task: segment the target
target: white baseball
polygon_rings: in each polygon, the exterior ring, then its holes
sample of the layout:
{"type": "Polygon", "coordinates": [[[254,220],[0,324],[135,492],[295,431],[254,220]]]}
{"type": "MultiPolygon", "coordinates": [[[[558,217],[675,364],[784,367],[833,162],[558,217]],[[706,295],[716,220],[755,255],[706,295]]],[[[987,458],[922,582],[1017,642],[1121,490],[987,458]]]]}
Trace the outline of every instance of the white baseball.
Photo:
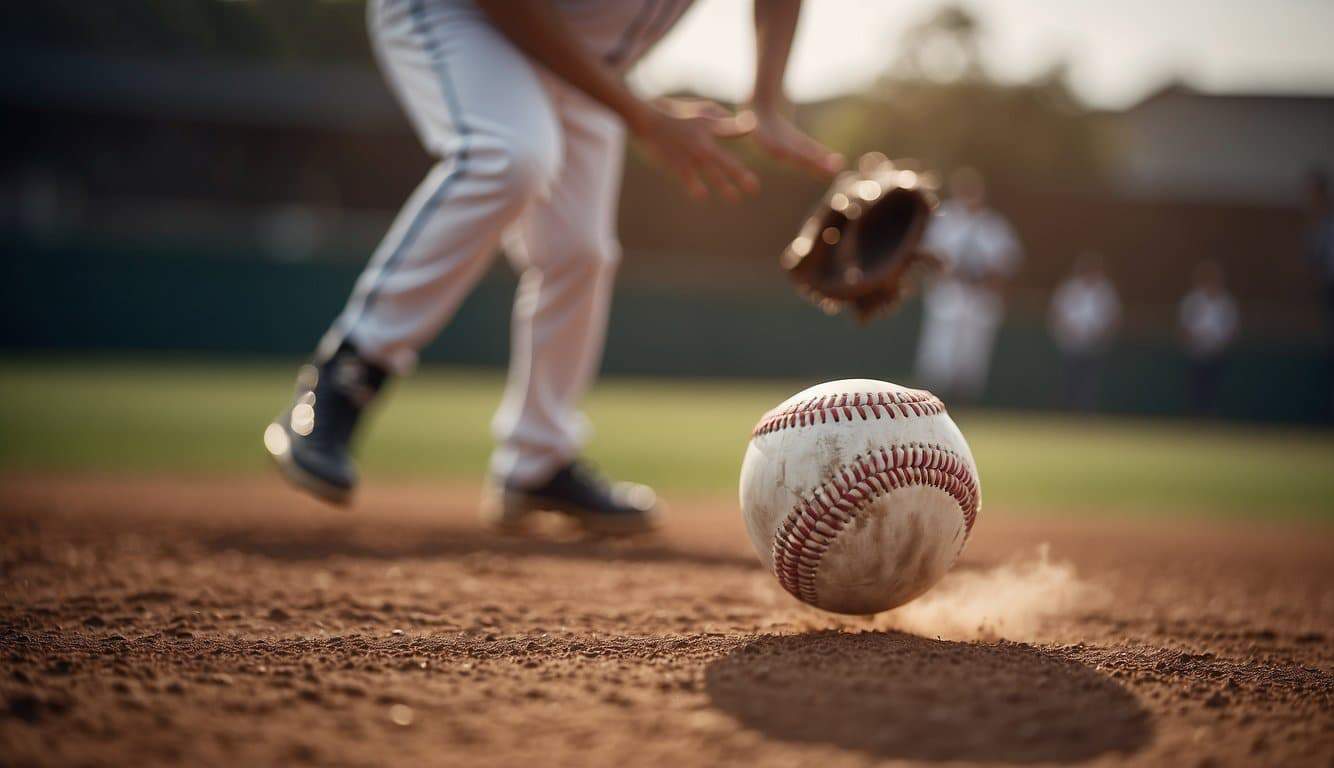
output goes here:
{"type": "Polygon", "coordinates": [[[928,392],[876,380],[852,379],[823,383],[796,394],[766,414],[755,427],[743,463],[740,480],[740,501],[749,535],[761,559],[788,592],[804,602],[828,611],[867,615],[899,606],[924,593],[948,571],[964,548],[980,506],[980,487],[975,463],[965,439],[938,398],[928,392]]]}

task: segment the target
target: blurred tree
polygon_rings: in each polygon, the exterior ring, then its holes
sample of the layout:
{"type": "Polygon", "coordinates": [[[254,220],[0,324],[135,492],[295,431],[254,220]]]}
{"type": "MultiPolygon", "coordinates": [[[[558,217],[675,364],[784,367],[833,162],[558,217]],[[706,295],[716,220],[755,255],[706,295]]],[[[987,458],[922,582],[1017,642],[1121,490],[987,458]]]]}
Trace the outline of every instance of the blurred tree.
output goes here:
{"type": "Polygon", "coordinates": [[[1067,83],[1068,62],[1059,61],[1028,83],[1003,84],[990,75],[981,57],[986,28],[962,6],[948,6],[903,33],[885,73],[868,93],[809,106],[804,116],[819,136],[843,151],[857,153],[875,149],[896,157],[913,156],[936,168],[947,169],[964,164],[973,165],[998,178],[1043,176],[1094,183],[1101,175],[1102,166],[1096,116],[1080,104],[1067,83]]]}
{"type": "Polygon", "coordinates": [[[980,23],[969,11],[957,5],[946,5],[931,16],[911,26],[902,34],[897,46],[898,55],[891,72],[902,79],[944,82],[985,79],[985,71],[982,65],[979,45],[980,23]]]}

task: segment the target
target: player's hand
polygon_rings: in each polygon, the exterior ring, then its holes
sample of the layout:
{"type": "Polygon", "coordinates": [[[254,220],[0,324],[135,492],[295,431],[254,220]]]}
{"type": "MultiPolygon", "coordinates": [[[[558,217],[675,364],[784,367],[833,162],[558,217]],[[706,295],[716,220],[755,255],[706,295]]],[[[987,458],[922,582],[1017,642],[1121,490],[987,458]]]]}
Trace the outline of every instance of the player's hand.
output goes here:
{"type": "Polygon", "coordinates": [[[758,145],[772,156],[823,178],[836,174],[844,166],[844,158],[801,131],[788,117],[776,108],[755,108],[741,113],[738,119],[751,114],[749,122],[753,127],[751,134],[758,145]]]}
{"type": "Polygon", "coordinates": [[[719,139],[739,138],[749,133],[754,127],[754,119],[734,114],[717,103],[705,100],[661,99],[646,107],[630,124],[631,131],[655,160],[680,180],[692,198],[701,199],[707,198],[711,189],[730,201],[739,201],[746,195],[755,193],[759,187],[758,177],[718,144],[719,139]]]}

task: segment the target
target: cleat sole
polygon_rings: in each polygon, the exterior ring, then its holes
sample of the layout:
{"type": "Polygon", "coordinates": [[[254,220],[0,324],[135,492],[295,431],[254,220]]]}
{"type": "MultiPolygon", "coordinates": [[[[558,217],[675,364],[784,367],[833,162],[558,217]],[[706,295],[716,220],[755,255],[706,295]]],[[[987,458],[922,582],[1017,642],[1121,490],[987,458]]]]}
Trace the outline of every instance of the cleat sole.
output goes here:
{"type": "Polygon", "coordinates": [[[349,505],[353,494],[353,489],[333,484],[306,470],[295,460],[290,449],[290,438],[281,424],[274,422],[266,430],[264,440],[266,451],[284,479],[292,485],[324,502],[340,507],[349,505]],[[278,438],[277,433],[281,433],[284,437],[278,438]]]}

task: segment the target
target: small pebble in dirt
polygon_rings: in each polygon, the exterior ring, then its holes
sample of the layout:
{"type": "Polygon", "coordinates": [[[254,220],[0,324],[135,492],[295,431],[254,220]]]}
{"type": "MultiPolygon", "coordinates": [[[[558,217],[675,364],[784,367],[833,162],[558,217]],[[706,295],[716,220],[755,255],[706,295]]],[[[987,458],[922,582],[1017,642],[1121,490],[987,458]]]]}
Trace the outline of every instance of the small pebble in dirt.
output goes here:
{"type": "Polygon", "coordinates": [[[290,614],[280,607],[274,607],[268,612],[267,617],[270,621],[283,622],[287,621],[292,618],[290,614]]]}
{"type": "Polygon", "coordinates": [[[1203,704],[1207,707],[1216,709],[1225,707],[1229,702],[1228,698],[1220,692],[1216,691],[1206,699],[1203,704]]]}
{"type": "Polygon", "coordinates": [[[388,714],[389,718],[394,724],[405,727],[411,725],[415,718],[415,711],[410,707],[403,704],[394,704],[389,709],[388,714]]]}
{"type": "Polygon", "coordinates": [[[395,629],[391,631],[391,635],[396,636],[401,636],[405,635],[404,630],[400,629],[395,629]]]}

